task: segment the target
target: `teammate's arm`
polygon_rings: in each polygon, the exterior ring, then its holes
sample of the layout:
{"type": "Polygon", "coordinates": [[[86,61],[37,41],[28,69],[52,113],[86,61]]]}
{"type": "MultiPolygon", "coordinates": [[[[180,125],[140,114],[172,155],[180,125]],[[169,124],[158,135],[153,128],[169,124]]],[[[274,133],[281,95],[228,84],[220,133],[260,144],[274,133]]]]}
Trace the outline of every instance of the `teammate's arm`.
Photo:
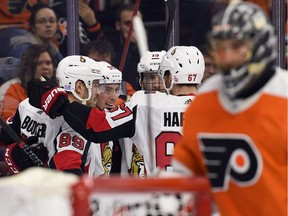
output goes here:
{"type": "Polygon", "coordinates": [[[125,105],[120,105],[115,109],[118,114],[108,120],[106,118],[105,110],[101,110],[97,108],[90,108],[75,102],[69,104],[66,93],[65,95],[62,90],[49,81],[42,82],[38,80],[31,80],[28,84],[28,91],[29,103],[33,106],[41,109],[52,118],[60,114],[64,117],[65,121],[77,132],[79,133],[88,140],[96,143],[105,142],[118,139],[122,137],[129,137],[133,136],[135,129],[135,124],[132,111],[125,105]],[[114,122],[118,122],[116,127],[114,122]],[[112,121],[113,126],[109,125],[112,121]]]}
{"type": "Polygon", "coordinates": [[[65,120],[71,127],[85,138],[89,140],[90,138],[94,140],[92,141],[98,142],[97,137],[94,137],[94,135],[86,129],[86,122],[88,121],[89,115],[92,109],[92,108],[80,104],[76,102],[71,102],[73,103],[68,103],[64,105],[64,106],[60,108],[59,113],[63,116],[65,120]]]}
{"type": "MultiPolygon", "coordinates": [[[[59,111],[63,116],[66,122],[76,131],[88,140],[96,143],[107,142],[111,140],[116,140],[123,137],[131,137],[134,133],[135,129],[135,125],[134,118],[130,120],[124,122],[115,127],[110,126],[107,122],[107,118],[105,110],[101,110],[97,108],[90,108],[75,102],[69,104],[65,104],[59,111]]],[[[131,112],[126,115],[133,115],[133,113],[131,112]]]]}

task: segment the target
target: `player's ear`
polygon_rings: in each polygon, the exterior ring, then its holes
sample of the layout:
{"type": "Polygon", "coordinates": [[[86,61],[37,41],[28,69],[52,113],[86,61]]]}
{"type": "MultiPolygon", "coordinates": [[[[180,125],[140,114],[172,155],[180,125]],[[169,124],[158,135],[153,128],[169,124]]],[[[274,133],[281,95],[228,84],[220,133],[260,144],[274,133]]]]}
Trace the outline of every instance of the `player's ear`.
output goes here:
{"type": "Polygon", "coordinates": [[[85,86],[83,82],[80,80],[78,80],[75,84],[75,91],[78,95],[79,94],[83,91],[85,90],[85,86]]]}

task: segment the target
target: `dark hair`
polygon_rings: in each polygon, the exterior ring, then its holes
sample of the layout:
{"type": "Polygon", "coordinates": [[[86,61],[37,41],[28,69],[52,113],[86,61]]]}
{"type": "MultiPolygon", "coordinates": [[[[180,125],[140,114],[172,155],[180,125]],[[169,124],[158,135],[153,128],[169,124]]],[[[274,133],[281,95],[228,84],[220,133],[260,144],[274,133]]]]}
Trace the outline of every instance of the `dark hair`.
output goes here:
{"type": "Polygon", "coordinates": [[[210,53],[211,49],[212,49],[209,43],[206,43],[202,44],[199,48],[199,49],[201,52],[203,56],[205,56],[212,57],[210,53]]]}
{"type": "Polygon", "coordinates": [[[115,51],[113,46],[111,42],[107,40],[93,40],[84,45],[82,52],[83,55],[88,56],[92,53],[95,52],[99,53],[101,55],[110,54],[111,56],[111,63],[113,66],[115,59],[115,51]]]}
{"type": "Polygon", "coordinates": [[[36,70],[37,64],[37,62],[41,54],[47,52],[51,58],[54,70],[54,73],[52,77],[53,80],[56,80],[55,70],[56,66],[54,57],[50,50],[46,46],[37,44],[35,44],[25,49],[21,56],[21,61],[20,68],[18,76],[21,80],[21,84],[26,91],[27,87],[27,84],[34,76],[36,70]]]}
{"type": "Polygon", "coordinates": [[[134,4],[123,4],[121,5],[120,5],[116,12],[116,21],[119,21],[120,23],[121,19],[121,15],[123,11],[132,11],[133,13],[134,9],[134,4]]]}
{"type": "Polygon", "coordinates": [[[36,14],[37,14],[39,10],[46,8],[51,9],[53,11],[54,11],[56,18],[57,20],[57,16],[53,8],[49,7],[47,4],[41,3],[37,3],[33,5],[31,9],[31,14],[29,20],[29,22],[30,28],[35,25],[36,21],[36,14]]]}

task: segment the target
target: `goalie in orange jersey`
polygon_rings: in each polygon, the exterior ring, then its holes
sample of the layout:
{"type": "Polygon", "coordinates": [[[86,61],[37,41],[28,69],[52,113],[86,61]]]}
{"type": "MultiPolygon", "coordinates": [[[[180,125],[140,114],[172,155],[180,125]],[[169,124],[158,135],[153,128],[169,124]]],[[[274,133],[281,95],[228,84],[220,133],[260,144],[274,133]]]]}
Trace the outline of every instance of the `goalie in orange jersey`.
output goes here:
{"type": "Polygon", "coordinates": [[[200,87],[198,95],[186,112],[183,130],[183,138],[175,145],[174,156],[172,164],[175,171],[188,175],[205,175],[210,179],[212,192],[221,216],[266,215],[273,215],[282,216],[287,215],[287,97],[287,72],[275,66],[276,54],[276,38],[272,24],[262,10],[253,3],[238,2],[229,4],[225,11],[214,17],[210,39],[212,54],[221,72],[208,80],[200,87]]]}

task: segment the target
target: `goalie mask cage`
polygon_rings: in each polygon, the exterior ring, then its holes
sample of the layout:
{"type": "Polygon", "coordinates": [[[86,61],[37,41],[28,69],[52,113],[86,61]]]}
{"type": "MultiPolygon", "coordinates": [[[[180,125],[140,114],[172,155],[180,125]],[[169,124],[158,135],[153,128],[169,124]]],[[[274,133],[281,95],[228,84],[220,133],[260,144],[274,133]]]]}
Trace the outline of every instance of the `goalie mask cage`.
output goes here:
{"type": "Polygon", "coordinates": [[[209,184],[207,179],[198,177],[189,178],[183,177],[163,178],[160,177],[147,179],[122,177],[94,178],[83,177],[78,183],[72,186],[73,192],[73,200],[74,216],[113,216],[140,216],[165,215],[170,216],[175,215],[184,216],[189,215],[196,216],[211,216],[211,194],[209,190],[209,184]]]}

